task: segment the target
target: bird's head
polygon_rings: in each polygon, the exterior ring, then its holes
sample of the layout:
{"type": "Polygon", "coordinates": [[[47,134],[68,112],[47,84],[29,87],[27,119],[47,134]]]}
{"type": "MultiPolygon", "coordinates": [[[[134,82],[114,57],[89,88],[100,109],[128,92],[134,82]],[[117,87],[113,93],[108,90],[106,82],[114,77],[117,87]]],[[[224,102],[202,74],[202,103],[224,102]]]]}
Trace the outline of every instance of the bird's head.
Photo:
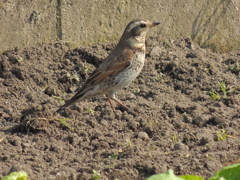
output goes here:
{"type": "Polygon", "coordinates": [[[154,22],[146,20],[141,20],[137,19],[130,22],[125,29],[123,34],[121,38],[119,43],[122,44],[127,45],[133,48],[139,48],[145,45],[145,39],[146,35],[150,28],[160,24],[159,22],[154,22]]]}

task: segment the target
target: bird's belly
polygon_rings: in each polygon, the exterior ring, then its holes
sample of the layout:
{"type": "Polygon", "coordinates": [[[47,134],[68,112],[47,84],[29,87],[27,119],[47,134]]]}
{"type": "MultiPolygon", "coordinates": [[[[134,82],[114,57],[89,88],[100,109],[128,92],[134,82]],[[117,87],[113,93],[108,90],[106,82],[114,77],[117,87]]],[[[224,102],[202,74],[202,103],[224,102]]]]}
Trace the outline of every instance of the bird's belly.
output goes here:
{"type": "Polygon", "coordinates": [[[125,87],[129,85],[140,73],[144,65],[145,55],[144,53],[140,53],[142,54],[137,55],[131,63],[129,67],[128,67],[117,75],[111,80],[112,82],[112,88],[116,89],[120,89],[125,87]]]}

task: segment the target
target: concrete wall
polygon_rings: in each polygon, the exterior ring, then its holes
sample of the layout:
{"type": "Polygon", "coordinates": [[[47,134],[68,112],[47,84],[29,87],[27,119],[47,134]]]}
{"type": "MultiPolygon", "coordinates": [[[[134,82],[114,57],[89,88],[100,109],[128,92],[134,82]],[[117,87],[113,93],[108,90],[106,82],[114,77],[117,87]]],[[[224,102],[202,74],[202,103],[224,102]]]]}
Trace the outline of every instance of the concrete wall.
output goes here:
{"type": "Polygon", "coordinates": [[[20,47],[36,45],[38,43],[55,41],[57,39],[56,30],[56,1],[22,0],[1,0],[0,3],[0,52],[17,47],[20,47]]]}
{"type": "Polygon", "coordinates": [[[161,26],[152,30],[150,35],[155,34],[159,36],[159,40],[166,38],[170,38],[174,39],[182,36],[191,38],[202,46],[211,48],[215,51],[223,52],[240,48],[240,0],[158,0],[0,0],[0,52],[16,47],[33,46],[39,43],[45,43],[54,42],[57,40],[62,40],[68,42],[73,47],[84,45],[88,45],[100,42],[101,43],[117,41],[128,22],[138,17],[153,20],[157,20],[162,22],[161,26]]]}

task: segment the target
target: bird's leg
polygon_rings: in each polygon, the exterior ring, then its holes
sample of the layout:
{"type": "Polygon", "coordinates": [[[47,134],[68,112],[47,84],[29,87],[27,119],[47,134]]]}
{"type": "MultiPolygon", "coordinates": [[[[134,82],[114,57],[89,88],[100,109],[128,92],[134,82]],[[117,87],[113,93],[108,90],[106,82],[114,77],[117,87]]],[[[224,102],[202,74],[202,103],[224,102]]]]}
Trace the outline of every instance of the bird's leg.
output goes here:
{"type": "Polygon", "coordinates": [[[126,106],[119,100],[115,98],[113,100],[119,104],[123,107],[128,110],[129,108],[126,106]]]}
{"type": "Polygon", "coordinates": [[[111,99],[107,94],[106,96],[107,98],[111,107],[113,111],[114,112],[115,112],[115,108],[111,100],[111,99]]]}

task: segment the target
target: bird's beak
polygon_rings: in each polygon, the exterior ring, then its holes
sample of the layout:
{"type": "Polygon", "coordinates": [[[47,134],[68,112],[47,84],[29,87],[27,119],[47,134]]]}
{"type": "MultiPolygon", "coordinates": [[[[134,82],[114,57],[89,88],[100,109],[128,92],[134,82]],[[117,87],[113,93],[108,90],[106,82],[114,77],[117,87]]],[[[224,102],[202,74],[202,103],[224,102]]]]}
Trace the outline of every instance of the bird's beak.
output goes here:
{"type": "Polygon", "coordinates": [[[159,25],[161,23],[159,22],[152,22],[153,26],[159,25]]]}
{"type": "Polygon", "coordinates": [[[152,21],[154,22],[149,22],[148,25],[150,28],[156,26],[160,24],[160,22],[152,21]]]}

